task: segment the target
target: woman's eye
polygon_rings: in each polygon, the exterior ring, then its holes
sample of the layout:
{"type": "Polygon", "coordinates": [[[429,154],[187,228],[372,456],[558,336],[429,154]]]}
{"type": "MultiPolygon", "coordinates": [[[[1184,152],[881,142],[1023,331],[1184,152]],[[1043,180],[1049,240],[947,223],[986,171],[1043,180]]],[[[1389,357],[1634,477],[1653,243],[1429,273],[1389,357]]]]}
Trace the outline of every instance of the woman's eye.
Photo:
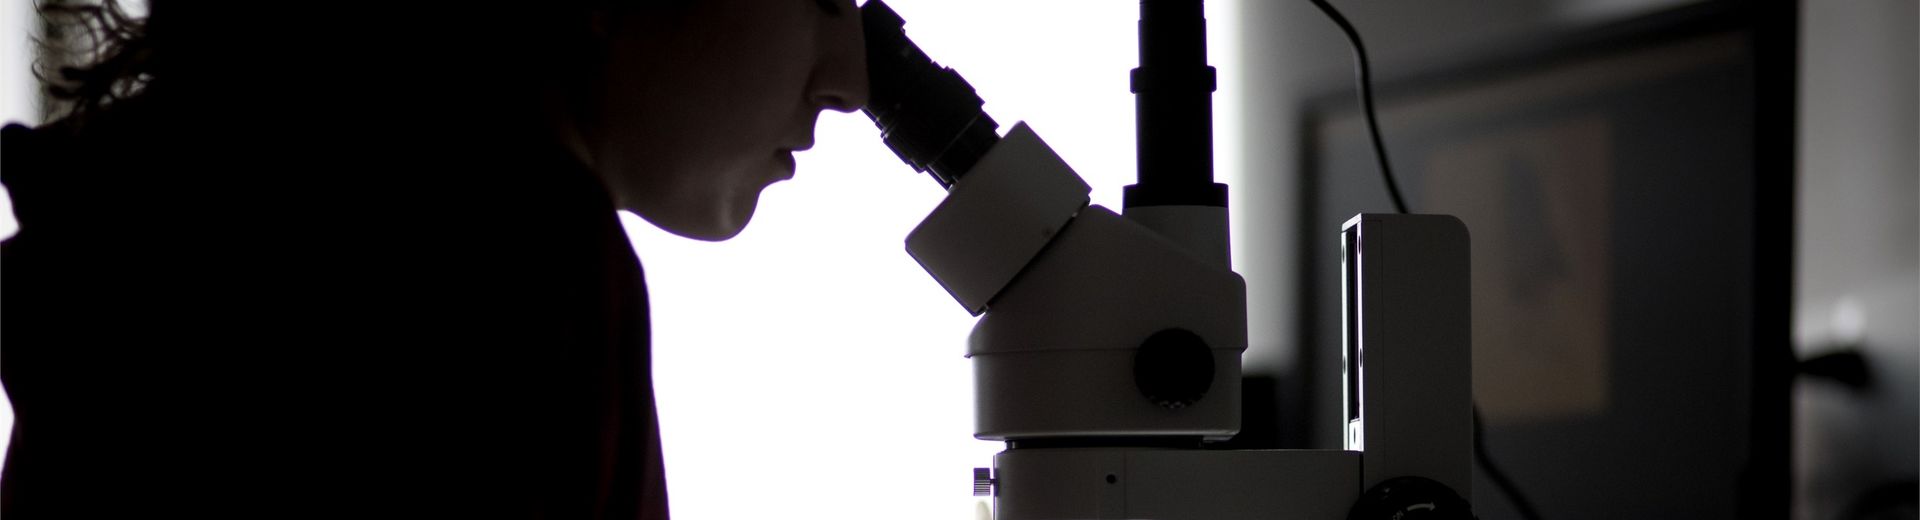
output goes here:
{"type": "Polygon", "coordinates": [[[841,15],[845,10],[838,0],[815,0],[816,4],[829,15],[841,15]]]}

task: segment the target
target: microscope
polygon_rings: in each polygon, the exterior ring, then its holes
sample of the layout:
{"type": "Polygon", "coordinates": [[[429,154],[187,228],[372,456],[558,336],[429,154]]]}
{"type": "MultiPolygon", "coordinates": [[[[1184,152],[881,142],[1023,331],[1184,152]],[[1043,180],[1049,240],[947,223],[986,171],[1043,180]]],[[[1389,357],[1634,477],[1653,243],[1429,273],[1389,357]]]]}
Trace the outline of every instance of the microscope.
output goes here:
{"type": "Polygon", "coordinates": [[[1141,0],[1141,64],[1130,76],[1137,109],[1138,183],[1125,188],[1122,213],[1089,202],[1090,187],[1025,123],[1015,123],[1003,136],[970,85],[957,73],[936,63],[905,36],[905,21],[881,0],[869,0],[863,7],[872,101],[863,109],[902,160],[949,191],[946,197],[905,240],[908,253],[968,312],[979,317],[966,345],[975,384],[976,438],[1006,442],[990,468],[975,468],[975,494],[991,497],[998,520],[1073,519],[1262,520],[1473,518],[1469,506],[1473,453],[1467,230],[1456,218],[1439,215],[1361,214],[1346,223],[1338,237],[1343,277],[1344,449],[1233,450],[1210,447],[1240,431],[1242,352],[1248,347],[1245,283],[1230,265],[1226,186],[1212,180],[1211,94],[1215,89],[1215,70],[1207,65],[1201,0],[1141,0]]]}

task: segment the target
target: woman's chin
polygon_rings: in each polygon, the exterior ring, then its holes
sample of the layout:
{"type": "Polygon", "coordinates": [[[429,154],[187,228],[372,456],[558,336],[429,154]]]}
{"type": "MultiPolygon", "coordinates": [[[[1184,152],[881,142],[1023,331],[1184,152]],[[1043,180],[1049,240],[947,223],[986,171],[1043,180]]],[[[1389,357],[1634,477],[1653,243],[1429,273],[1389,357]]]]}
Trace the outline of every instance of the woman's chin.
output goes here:
{"type": "Polygon", "coordinates": [[[757,195],[730,207],[716,209],[700,217],[680,219],[676,219],[672,222],[653,221],[655,225],[666,231],[682,237],[705,241],[716,242],[728,240],[740,234],[752,220],[757,204],[757,195]]]}
{"type": "Polygon", "coordinates": [[[736,236],[743,231],[747,223],[744,219],[735,223],[710,222],[697,225],[676,225],[670,226],[662,225],[658,227],[673,234],[687,238],[712,242],[726,241],[736,236]]]}
{"type": "Polygon", "coordinates": [[[725,241],[735,237],[745,229],[745,222],[741,222],[738,226],[717,226],[693,231],[686,233],[675,233],[685,237],[704,241],[715,242],[725,241]]]}

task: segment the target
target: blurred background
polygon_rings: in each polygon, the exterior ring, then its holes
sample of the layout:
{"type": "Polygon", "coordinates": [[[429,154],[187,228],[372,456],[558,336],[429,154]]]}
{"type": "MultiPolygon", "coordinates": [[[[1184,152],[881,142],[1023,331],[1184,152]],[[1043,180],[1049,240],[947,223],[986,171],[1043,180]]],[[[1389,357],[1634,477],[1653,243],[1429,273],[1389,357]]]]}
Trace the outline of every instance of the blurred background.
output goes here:
{"type": "MultiPolygon", "coordinates": [[[[1670,0],[1498,0],[1454,2],[1336,0],[1372,51],[1385,139],[1415,212],[1459,214],[1474,232],[1476,397],[1486,415],[1488,450],[1545,518],[1913,518],[1920,406],[1920,151],[1915,0],[1686,1],[1670,0]]],[[[670,236],[628,214],[622,216],[649,277],[662,428],[676,518],[972,518],[969,468],[988,465],[999,444],[972,440],[971,378],[962,352],[972,319],[903,252],[902,240],[944,193],[897,161],[863,115],[825,113],[793,180],[768,189],[753,226],[732,242],[703,243],[670,236]]],[[[1338,337],[1320,332],[1336,314],[1324,294],[1340,220],[1353,213],[1389,211],[1356,118],[1350,45],[1307,1],[1208,0],[1210,61],[1222,74],[1215,97],[1216,177],[1231,185],[1234,264],[1249,282],[1248,423],[1237,445],[1332,449],[1338,447],[1338,337]]],[[[1135,1],[893,0],[910,34],[932,57],[966,75],[1002,125],[1025,120],[1094,186],[1093,203],[1119,207],[1119,188],[1134,181],[1133,102],[1125,77],[1137,61],[1135,1]]],[[[46,36],[28,0],[0,5],[0,121],[39,123],[48,112],[29,67],[76,57],[36,54],[33,38],[46,36]]],[[[1519,518],[1510,498],[1479,479],[1473,501],[1481,519],[1519,518]]]]}
{"type": "MultiPolygon", "coordinates": [[[[1413,211],[1459,214],[1474,233],[1475,395],[1486,418],[1488,449],[1545,518],[1914,518],[1920,356],[1917,202],[1916,3],[1911,1],[1699,2],[1616,0],[1335,3],[1354,21],[1374,56],[1383,130],[1413,211]]],[[[1238,237],[1239,253],[1270,260],[1237,263],[1257,287],[1249,298],[1278,322],[1253,332],[1274,347],[1247,359],[1280,377],[1280,408],[1312,419],[1279,421],[1283,444],[1334,446],[1339,434],[1327,424],[1338,407],[1283,404],[1336,392],[1335,334],[1317,333],[1339,318],[1320,282],[1337,273],[1331,246],[1337,224],[1356,211],[1387,211],[1353,107],[1351,62],[1339,33],[1304,2],[1254,2],[1243,6],[1247,142],[1245,162],[1272,173],[1247,175],[1238,189],[1282,202],[1249,219],[1271,231],[1238,237]]],[[[1473,502],[1481,518],[1517,518],[1510,502],[1480,477],[1473,502]]]]}

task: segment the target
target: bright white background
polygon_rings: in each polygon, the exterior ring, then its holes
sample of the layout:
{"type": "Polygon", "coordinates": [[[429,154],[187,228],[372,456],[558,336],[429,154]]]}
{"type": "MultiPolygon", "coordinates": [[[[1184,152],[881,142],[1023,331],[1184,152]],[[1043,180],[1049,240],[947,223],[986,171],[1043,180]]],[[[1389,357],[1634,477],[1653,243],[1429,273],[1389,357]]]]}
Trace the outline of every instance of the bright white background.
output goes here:
{"type": "MultiPolygon", "coordinates": [[[[767,189],[751,227],[731,242],[703,243],[667,235],[630,214],[623,218],[646,270],[653,307],[655,373],[673,515],[680,520],[755,518],[972,518],[977,505],[970,493],[970,467],[988,466],[1001,445],[972,439],[971,375],[962,353],[973,319],[904,253],[903,238],[945,194],[932,180],[914,173],[883,146],[872,124],[863,115],[827,113],[818,125],[816,149],[800,155],[795,179],[767,189]]],[[[1094,186],[1093,203],[1120,208],[1120,188],[1134,181],[1133,97],[1128,89],[1128,72],[1137,65],[1138,1],[888,0],[907,22],[907,32],[932,58],[959,71],[974,85],[1003,130],[1024,119],[1094,186]]],[[[1232,1],[1209,0],[1211,61],[1223,75],[1216,101],[1216,128],[1238,129],[1232,1]]],[[[1217,130],[1218,179],[1236,181],[1237,141],[1217,130]]]]}

